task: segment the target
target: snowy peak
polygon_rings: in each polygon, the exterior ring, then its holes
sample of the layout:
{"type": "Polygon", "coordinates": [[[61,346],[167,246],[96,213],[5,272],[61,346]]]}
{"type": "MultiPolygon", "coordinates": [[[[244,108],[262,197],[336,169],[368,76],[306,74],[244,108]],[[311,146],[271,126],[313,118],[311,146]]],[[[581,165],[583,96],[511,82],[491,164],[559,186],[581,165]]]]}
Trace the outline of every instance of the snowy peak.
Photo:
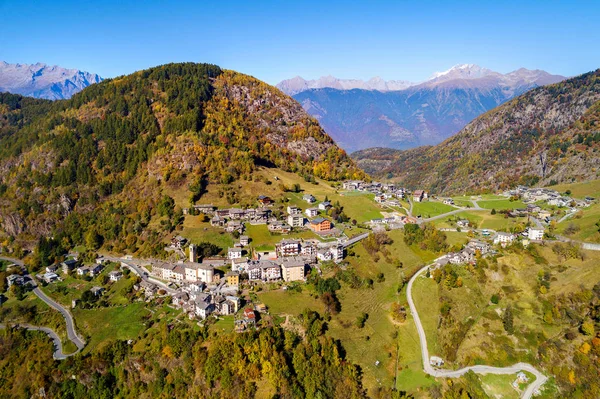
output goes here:
{"type": "Polygon", "coordinates": [[[366,81],[358,79],[339,79],[333,76],[323,76],[318,79],[312,80],[306,80],[299,76],[289,79],[281,81],[276,86],[285,93],[292,96],[299,93],[310,89],[331,88],[341,90],[363,89],[364,90],[391,91],[402,90],[415,85],[416,83],[405,81],[400,81],[396,80],[386,81],[377,76],[366,81]]]}
{"type": "Polygon", "coordinates": [[[472,79],[481,78],[487,76],[491,74],[496,74],[496,72],[486,68],[481,67],[475,64],[459,64],[454,66],[448,70],[443,72],[437,72],[433,74],[430,80],[438,80],[442,79],[446,80],[455,79],[472,79]]]}
{"type": "Polygon", "coordinates": [[[429,80],[419,83],[401,80],[391,80],[387,81],[377,76],[366,81],[355,79],[339,79],[330,75],[314,80],[306,80],[298,76],[281,82],[276,86],[287,94],[293,96],[309,89],[330,88],[341,90],[350,90],[355,89],[372,90],[384,92],[404,90],[410,88],[416,89],[421,88],[443,88],[447,89],[460,88],[475,88],[486,89],[499,88],[508,93],[519,94],[530,88],[559,82],[567,78],[559,75],[553,75],[541,70],[530,70],[523,68],[504,74],[473,64],[458,64],[445,71],[434,73],[429,80]]]}
{"type": "Polygon", "coordinates": [[[0,92],[9,92],[22,95],[53,100],[70,98],[71,96],[92,84],[101,82],[103,80],[99,75],[86,72],[75,69],[68,69],[57,66],[49,66],[43,63],[27,64],[10,64],[4,61],[0,61],[0,92]]]}

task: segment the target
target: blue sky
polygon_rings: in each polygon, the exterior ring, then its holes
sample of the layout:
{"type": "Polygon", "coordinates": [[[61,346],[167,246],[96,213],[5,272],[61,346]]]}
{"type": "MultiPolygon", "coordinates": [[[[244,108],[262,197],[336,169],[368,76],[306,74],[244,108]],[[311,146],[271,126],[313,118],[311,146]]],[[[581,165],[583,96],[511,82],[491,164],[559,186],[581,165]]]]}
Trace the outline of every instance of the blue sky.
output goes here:
{"type": "Polygon", "coordinates": [[[309,79],[329,74],[343,78],[369,78],[377,75],[387,79],[424,80],[436,71],[445,70],[458,63],[475,63],[504,73],[521,67],[537,68],[564,75],[575,75],[600,67],[600,38],[600,1],[449,1],[445,2],[423,1],[414,2],[394,1],[211,1],[53,1],[0,0],[0,60],[25,63],[43,62],[95,72],[107,78],[169,62],[189,61],[208,62],[253,75],[270,83],[298,75],[309,79]]]}

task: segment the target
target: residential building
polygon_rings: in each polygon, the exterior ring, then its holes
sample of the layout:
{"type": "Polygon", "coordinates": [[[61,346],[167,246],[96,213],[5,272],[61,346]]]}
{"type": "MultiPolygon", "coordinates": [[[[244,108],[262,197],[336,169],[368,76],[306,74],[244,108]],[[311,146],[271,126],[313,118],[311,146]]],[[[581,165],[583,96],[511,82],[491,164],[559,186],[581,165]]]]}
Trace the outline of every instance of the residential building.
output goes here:
{"type": "Polygon", "coordinates": [[[14,274],[7,277],[7,283],[8,287],[12,287],[10,286],[15,285],[19,286],[24,284],[26,282],[25,281],[24,277],[17,274],[14,274]]]}
{"type": "Polygon", "coordinates": [[[544,236],[544,229],[536,228],[529,228],[528,233],[528,238],[533,241],[538,241],[543,240],[544,236]]]}
{"type": "Polygon", "coordinates": [[[94,264],[89,267],[89,270],[90,276],[94,277],[100,274],[104,268],[105,267],[101,264],[94,264]]]}
{"type": "Polygon", "coordinates": [[[51,272],[48,272],[42,275],[42,280],[46,282],[46,283],[50,283],[61,280],[60,279],[59,276],[55,273],[51,272]]]}
{"type": "Polygon", "coordinates": [[[56,273],[58,269],[58,265],[54,264],[46,267],[46,272],[49,273],[56,273]]]}
{"type": "Polygon", "coordinates": [[[494,238],[493,243],[496,244],[501,244],[502,246],[506,246],[514,241],[515,237],[513,234],[504,232],[498,232],[494,238]]]}
{"type": "Polygon", "coordinates": [[[296,240],[283,240],[276,245],[276,250],[279,256],[284,256],[282,257],[290,256],[294,256],[300,254],[300,248],[301,250],[300,242],[296,240]]]}
{"type": "Polygon", "coordinates": [[[200,300],[201,301],[196,301],[195,306],[195,314],[199,317],[203,319],[206,319],[214,310],[214,304],[200,300]]]}
{"type": "Polygon", "coordinates": [[[304,261],[292,259],[285,259],[281,264],[281,272],[283,280],[287,282],[294,281],[299,281],[304,280],[305,270],[306,265],[304,261]]]}
{"type": "Polygon", "coordinates": [[[331,223],[330,221],[326,219],[321,217],[318,217],[310,221],[310,227],[313,231],[318,232],[325,232],[330,230],[331,228],[331,223]]]}
{"type": "Polygon", "coordinates": [[[181,249],[187,242],[187,239],[179,235],[172,239],[171,246],[175,248],[181,249]]]}
{"type": "Polygon", "coordinates": [[[264,260],[260,259],[262,260],[252,262],[248,267],[248,275],[250,280],[255,280],[270,281],[277,280],[281,279],[281,269],[279,265],[274,262],[270,260],[264,260]]]}
{"type": "Polygon", "coordinates": [[[90,268],[87,266],[83,266],[78,268],[77,269],[77,275],[80,276],[85,276],[89,274],[90,272],[90,268]]]}
{"type": "Polygon", "coordinates": [[[298,215],[302,213],[302,210],[298,207],[293,205],[289,205],[287,208],[287,213],[290,215],[298,215]]]}
{"type": "Polygon", "coordinates": [[[216,227],[223,227],[225,226],[227,221],[225,218],[218,215],[215,215],[211,220],[210,222],[211,226],[216,227]]]}
{"type": "Polygon", "coordinates": [[[309,242],[304,242],[301,246],[301,254],[307,256],[316,256],[317,251],[316,247],[313,243],[309,242]]]}
{"type": "Polygon", "coordinates": [[[95,297],[101,296],[105,290],[103,287],[97,286],[95,286],[90,289],[90,290],[95,297]]]}
{"type": "Polygon", "coordinates": [[[61,263],[63,273],[66,274],[75,269],[76,265],[77,265],[77,261],[73,259],[69,259],[64,261],[61,263]]]}
{"type": "Polygon", "coordinates": [[[329,201],[326,201],[319,203],[318,208],[320,210],[328,210],[332,206],[330,202],[329,201]]]}
{"type": "Polygon", "coordinates": [[[310,194],[307,194],[303,195],[303,200],[307,202],[308,203],[312,203],[316,202],[316,198],[312,195],[310,194]]]}
{"type": "Polygon", "coordinates": [[[240,236],[240,245],[245,246],[249,245],[250,240],[248,236],[247,235],[244,235],[240,236]]]}
{"type": "Polygon", "coordinates": [[[276,232],[286,234],[284,233],[289,233],[291,230],[291,226],[285,222],[281,221],[274,221],[268,225],[268,230],[271,232],[276,232]]]}
{"type": "Polygon", "coordinates": [[[123,278],[123,273],[120,271],[112,271],[108,274],[110,281],[116,282],[123,278]]]}
{"type": "Polygon", "coordinates": [[[305,213],[307,217],[312,218],[317,216],[319,211],[317,208],[309,208],[305,210],[305,213]]]}
{"type": "Polygon", "coordinates": [[[299,227],[303,227],[304,223],[304,218],[301,213],[299,214],[292,214],[288,215],[287,219],[287,223],[293,228],[299,227]]]}
{"type": "Polygon", "coordinates": [[[231,271],[227,273],[226,272],[225,278],[226,276],[227,285],[232,286],[238,286],[239,284],[239,272],[235,271],[231,271]]]}
{"type": "Polygon", "coordinates": [[[231,313],[235,313],[240,309],[241,305],[241,300],[239,297],[233,296],[225,296],[225,299],[229,302],[233,304],[233,312],[231,313]]]}
{"type": "Polygon", "coordinates": [[[271,199],[271,198],[267,196],[262,195],[258,197],[258,201],[261,205],[265,206],[269,206],[273,205],[275,201],[271,199]]]}
{"type": "Polygon", "coordinates": [[[247,270],[248,264],[248,259],[246,258],[239,258],[237,259],[231,259],[231,270],[235,272],[244,272],[247,270]]]}
{"type": "Polygon", "coordinates": [[[330,251],[332,255],[333,260],[336,262],[342,261],[344,257],[344,249],[343,245],[339,244],[330,248],[330,251]]]}
{"type": "Polygon", "coordinates": [[[228,251],[228,259],[238,259],[242,257],[242,249],[240,248],[229,248],[228,251]]]}
{"type": "Polygon", "coordinates": [[[457,226],[461,228],[466,228],[470,226],[470,224],[469,220],[465,219],[461,219],[456,222],[457,226]]]}
{"type": "Polygon", "coordinates": [[[413,193],[413,201],[417,202],[421,202],[427,199],[428,197],[428,195],[426,191],[422,190],[415,190],[413,193]]]}

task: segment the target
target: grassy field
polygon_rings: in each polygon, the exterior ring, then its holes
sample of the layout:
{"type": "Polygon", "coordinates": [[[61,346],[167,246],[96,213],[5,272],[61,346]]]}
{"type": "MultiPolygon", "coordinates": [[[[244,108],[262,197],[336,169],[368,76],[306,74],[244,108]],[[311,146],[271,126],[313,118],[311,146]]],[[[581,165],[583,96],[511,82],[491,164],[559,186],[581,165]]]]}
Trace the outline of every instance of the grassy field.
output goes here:
{"type": "Polygon", "coordinates": [[[516,374],[506,375],[488,374],[486,375],[480,375],[479,377],[483,387],[488,395],[492,398],[505,399],[518,399],[520,396],[519,392],[512,387],[512,383],[516,378],[516,374]]]}
{"type": "Polygon", "coordinates": [[[247,224],[245,234],[249,236],[251,240],[250,245],[258,249],[274,249],[276,243],[280,242],[283,239],[313,239],[318,238],[312,231],[308,230],[290,233],[285,235],[269,232],[267,225],[253,225],[247,224]]]}
{"type": "Polygon", "coordinates": [[[185,218],[181,235],[194,243],[209,242],[216,245],[222,249],[223,253],[226,253],[228,247],[232,247],[234,242],[231,234],[227,233],[221,228],[211,226],[209,222],[202,222],[202,216],[192,216],[188,215],[185,218]]]}
{"type": "Polygon", "coordinates": [[[413,285],[413,299],[421,320],[427,339],[430,355],[442,356],[438,342],[437,330],[439,318],[439,296],[437,284],[432,278],[419,277],[413,285]]]}
{"type": "Polygon", "coordinates": [[[521,201],[512,201],[505,198],[503,199],[487,200],[477,201],[478,205],[482,208],[487,209],[493,209],[500,210],[509,209],[526,208],[526,204],[521,201]]]}
{"type": "Polygon", "coordinates": [[[597,197],[596,198],[600,197],[600,180],[593,180],[593,181],[574,183],[568,184],[564,184],[548,187],[559,192],[563,193],[567,191],[571,191],[571,196],[577,198],[584,198],[587,196],[597,197]]]}
{"type": "Polygon", "coordinates": [[[148,315],[149,311],[145,308],[145,304],[140,302],[128,305],[105,308],[85,309],[76,308],[72,311],[78,328],[86,337],[87,345],[83,352],[88,353],[94,349],[100,347],[111,340],[118,339],[126,340],[135,338],[146,328],[143,322],[143,317],[148,315]]]}
{"type": "Polygon", "coordinates": [[[283,316],[287,315],[298,316],[306,309],[310,309],[323,313],[324,309],[323,305],[319,300],[314,298],[308,290],[305,289],[301,292],[293,292],[280,290],[272,291],[262,291],[257,294],[258,298],[266,305],[270,313],[274,315],[279,315],[283,316]]]}
{"type": "Polygon", "coordinates": [[[502,214],[491,215],[490,211],[481,211],[469,210],[447,218],[434,221],[434,224],[439,228],[455,228],[456,226],[455,219],[467,219],[479,229],[490,229],[498,231],[509,231],[515,228],[523,228],[527,222],[527,218],[523,217],[513,218],[507,218],[502,214]]]}
{"type": "Polygon", "coordinates": [[[424,202],[415,202],[413,205],[413,215],[418,216],[420,215],[424,218],[432,217],[446,213],[456,210],[456,208],[449,205],[443,204],[442,202],[432,201],[426,201],[424,202]]]}
{"type": "Polygon", "coordinates": [[[506,197],[501,195],[491,194],[483,194],[481,195],[469,195],[452,197],[454,201],[469,201],[473,200],[480,201],[493,200],[497,200],[506,199],[506,197]]]}
{"type": "Polygon", "coordinates": [[[600,236],[599,229],[600,229],[596,223],[600,222],[600,204],[594,204],[589,207],[579,211],[578,213],[562,222],[558,226],[558,232],[564,235],[564,230],[571,225],[576,226],[579,230],[574,234],[568,237],[578,240],[593,242],[600,242],[600,236]]]}

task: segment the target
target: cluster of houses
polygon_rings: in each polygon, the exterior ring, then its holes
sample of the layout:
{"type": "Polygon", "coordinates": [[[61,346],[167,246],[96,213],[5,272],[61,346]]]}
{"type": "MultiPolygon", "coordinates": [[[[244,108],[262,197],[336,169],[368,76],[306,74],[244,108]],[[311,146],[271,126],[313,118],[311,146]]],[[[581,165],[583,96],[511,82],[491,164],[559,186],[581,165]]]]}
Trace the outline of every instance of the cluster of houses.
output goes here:
{"type": "Polygon", "coordinates": [[[471,240],[461,251],[449,253],[437,259],[435,264],[438,266],[444,266],[447,264],[474,264],[477,256],[484,256],[492,252],[491,244],[476,240],[471,240]]]}
{"type": "Polygon", "coordinates": [[[534,188],[523,186],[519,186],[514,189],[505,191],[502,195],[509,197],[519,197],[526,203],[544,202],[551,206],[563,207],[580,208],[588,206],[596,199],[587,196],[584,200],[575,199],[551,189],[543,188],[534,188]]]}
{"type": "MultiPolygon", "coordinates": [[[[526,240],[534,242],[541,242],[544,238],[545,231],[543,228],[539,228],[529,227],[523,231],[520,235],[526,240]]],[[[513,243],[517,239],[518,235],[516,234],[505,232],[497,232],[493,239],[493,244],[498,244],[504,247],[513,243]]],[[[527,241],[524,242],[527,243],[527,241]]]]}
{"type": "MultiPolygon", "coordinates": [[[[319,244],[312,240],[300,240],[284,239],[275,246],[275,251],[255,252],[250,260],[240,247],[228,248],[228,258],[206,258],[199,262],[196,248],[193,244],[189,246],[189,260],[174,263],[158,261],[153,262],[150,274],[160,279],[176,283],[178,287],[177,292],[173,297],[173,305],[183,308],[192,317],[198,317],[202,319],[213,313],[224,315],[235,313],[239,310],[239,300],[235,296],[238,290],[241,275],[246,275],[249,281],[264,282],[283,281],[288,282],[303,281],[307,273],[318,261],[342,261],[344,256],[344,246],[340,243],[319,244]],[[231,270],[225,274],[216,268],[231,266],[231,270]]],[[[138,288],[143,289],[147,296],[154,296],[159,288],[154,284],[143,280],[138,288]]],[[[240,236],[240,244],[248,245],[248,237],[240,236]]]]}
{"type": "MultiPolygon", "coordinates": [[[[194,210],[211,217],[210,222],[211,226],[223,228],[227,232],[237,232],[241,234],[245,231],[244,223],[257,224],[267,224],[268,228],[270,232],[285,234],[289,233],[295,228],[309,228],[318,233],[327,233],[331,231],[333,227],[332,223],[328,219],[319,216],[319,212],[329,210],[332,206],[330,202],[324,201],[313,207],[309,207],[303,212],[301,208],[291,205],[287,207],[287,214],[283,220],[277,219],[269,208],[274,202],[268,197],[264,196],[260,196],[258,200],[262,206],[258,208],[243,209],[239,208],[219,209],[212,205],[194,205],[194,210]]],[[[310,194],[305,194],[302,199],[309,204],[316,203],[316,198],[310,194]]],[[[174,248],[181,248],[181,241],[182,237],[176,237],[171,245],[174,248]]]]}
{"type": "Polygon", "coordinates": [[[401,206],[399,200],[405,198],[407,191],[403,188],[398,187],[392,183],[373,182],[369,183],[361,180],[350,180],[342,183],[343,189],[350,191],[359,191],[371,193],[375,195],[375,201],[378,203],[390,206],[401,206]]]}
{"type": "Polygon", "coordinates": [[[413,217],[395,213],[390,216],[382,218],[373,219],[366,223],[369,225],[375,230],[379,228],[387,228],[391,230],[403,228],[405,224],[413,223],[417,223],[417,219],[413,217]]]}

